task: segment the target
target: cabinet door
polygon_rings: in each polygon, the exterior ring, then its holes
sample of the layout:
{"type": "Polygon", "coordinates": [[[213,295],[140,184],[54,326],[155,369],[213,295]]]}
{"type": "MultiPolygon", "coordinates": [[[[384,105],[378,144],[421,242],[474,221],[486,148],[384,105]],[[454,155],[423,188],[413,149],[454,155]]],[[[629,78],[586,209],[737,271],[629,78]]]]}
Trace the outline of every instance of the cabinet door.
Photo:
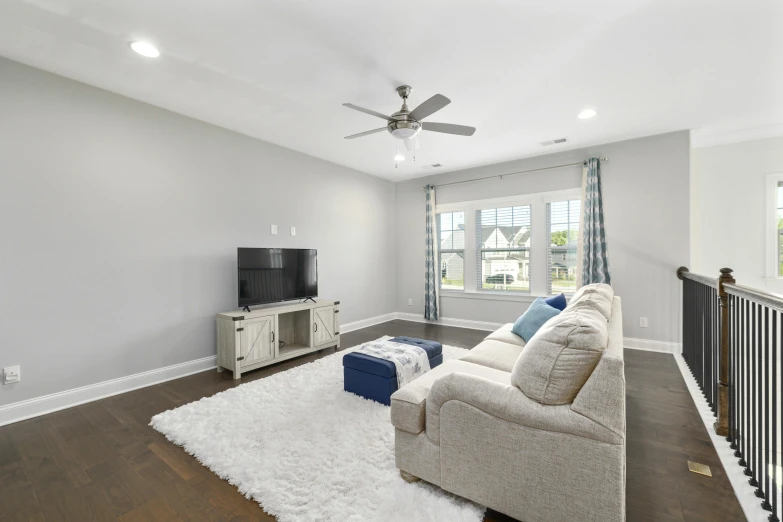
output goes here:
{"type": "Polygon", "coordinates": [[[327,306],[313,309],[313,345],[317,346],[334,340],[336,336],[335,319],[335,306],[327,306]]]}
{"type": "Polygon", "coordinates": [[[240,356],[245,358],[240,362],[243,367],[274,358],[274,316],[265,316],[243,320],[243,329],[240,333],[240,356]]]}

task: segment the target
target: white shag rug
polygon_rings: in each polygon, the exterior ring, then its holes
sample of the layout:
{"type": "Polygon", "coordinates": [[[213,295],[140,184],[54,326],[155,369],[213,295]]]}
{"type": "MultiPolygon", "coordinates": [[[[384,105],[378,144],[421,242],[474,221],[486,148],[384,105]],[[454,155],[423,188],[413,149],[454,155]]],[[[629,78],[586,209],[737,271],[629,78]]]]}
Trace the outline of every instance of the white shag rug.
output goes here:
{"type": "MultiPolygon", "coordinates": [[[[394,457],[394,429],[390,421],[388,407],[343,391],[342,357],[354,347],[274,375],[260,379],[154,416],[150,425],[174,443],[179,445],[212,471],[235,486],[247,497],[257,501],[266,512],[277,517],[280,522],[325,521],[421,521],[478,522],[482,520],[484,508],[423,482],[408,484],[399,476],[394,457]]],[[[468,350],[444,345],[444,360],[459,358],[468,350]]]]}

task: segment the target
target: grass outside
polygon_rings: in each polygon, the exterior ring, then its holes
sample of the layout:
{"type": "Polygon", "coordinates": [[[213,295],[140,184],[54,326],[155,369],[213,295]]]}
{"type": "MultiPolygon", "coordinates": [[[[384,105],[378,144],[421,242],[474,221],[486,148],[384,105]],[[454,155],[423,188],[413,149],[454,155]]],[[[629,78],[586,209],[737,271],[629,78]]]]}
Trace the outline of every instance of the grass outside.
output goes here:
{"type": "Polygon", "coordinates": [[[441,285],[441,289],[453,289],[460,290],[464,289],[464,279],[452,279],[442,278],[441,285]]]}
{"type": "MultiPolygon", "coordinates": [[[[507,285],[487,283],[485,281],[482,285],[482,289],[487,290],[512,291],[529,292],[530,288],[529,281],[516,281],[507,285]]],[[[552,279],[552,294],[565,293],[573,293],[576,289],[576,281],[572,279],[552,279]]],[[[464,290],[464,279],[452,279],[442,278],[441,283],[441,288],[445,289],[464,290]]]]}

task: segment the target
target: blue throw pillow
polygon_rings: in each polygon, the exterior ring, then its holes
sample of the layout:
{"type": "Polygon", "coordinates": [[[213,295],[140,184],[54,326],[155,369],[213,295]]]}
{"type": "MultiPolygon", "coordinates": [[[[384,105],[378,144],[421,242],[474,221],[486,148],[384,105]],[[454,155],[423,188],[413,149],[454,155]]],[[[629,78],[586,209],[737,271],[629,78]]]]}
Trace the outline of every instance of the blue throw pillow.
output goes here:
{"type": "Polygon", "coordinates": [[[567,305],[567,301],[564,294],[562,292],[561,294],[547,298],[545,300],[546,304],[555,308],[561,311],[565,309],[567,305]]]}
{"type": "Polygon", "coordinates": [[[523,315],[519,317],[512,328],[512,332],[521,337],[527,342],[531,339],[536,332],[551,318],[557,316],[561,311],[547,304],[543,297],[538,297],[523,315]]]}

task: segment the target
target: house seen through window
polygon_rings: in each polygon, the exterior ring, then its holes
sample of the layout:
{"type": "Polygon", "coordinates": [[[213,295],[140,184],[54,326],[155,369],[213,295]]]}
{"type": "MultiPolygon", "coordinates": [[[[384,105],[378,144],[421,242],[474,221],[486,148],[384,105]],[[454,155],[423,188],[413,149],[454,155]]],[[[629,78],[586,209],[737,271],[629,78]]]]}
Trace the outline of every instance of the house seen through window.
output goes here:
{"type": "Polygon", "coordinates": [[[465,238],[465,215],[463,211],[438,214],[439,246],[439,255],[441,271],[441,288],[445,289],[460,290],[464,289],[464,260],[465,238]]]}
{"type": "Polygon", "coordinates": [[[523,292],[530,293],[530,273],[531,209],[530,205],[480,210],[476,211],[477,235],[477,277],[479,290],[523,292]]]}

